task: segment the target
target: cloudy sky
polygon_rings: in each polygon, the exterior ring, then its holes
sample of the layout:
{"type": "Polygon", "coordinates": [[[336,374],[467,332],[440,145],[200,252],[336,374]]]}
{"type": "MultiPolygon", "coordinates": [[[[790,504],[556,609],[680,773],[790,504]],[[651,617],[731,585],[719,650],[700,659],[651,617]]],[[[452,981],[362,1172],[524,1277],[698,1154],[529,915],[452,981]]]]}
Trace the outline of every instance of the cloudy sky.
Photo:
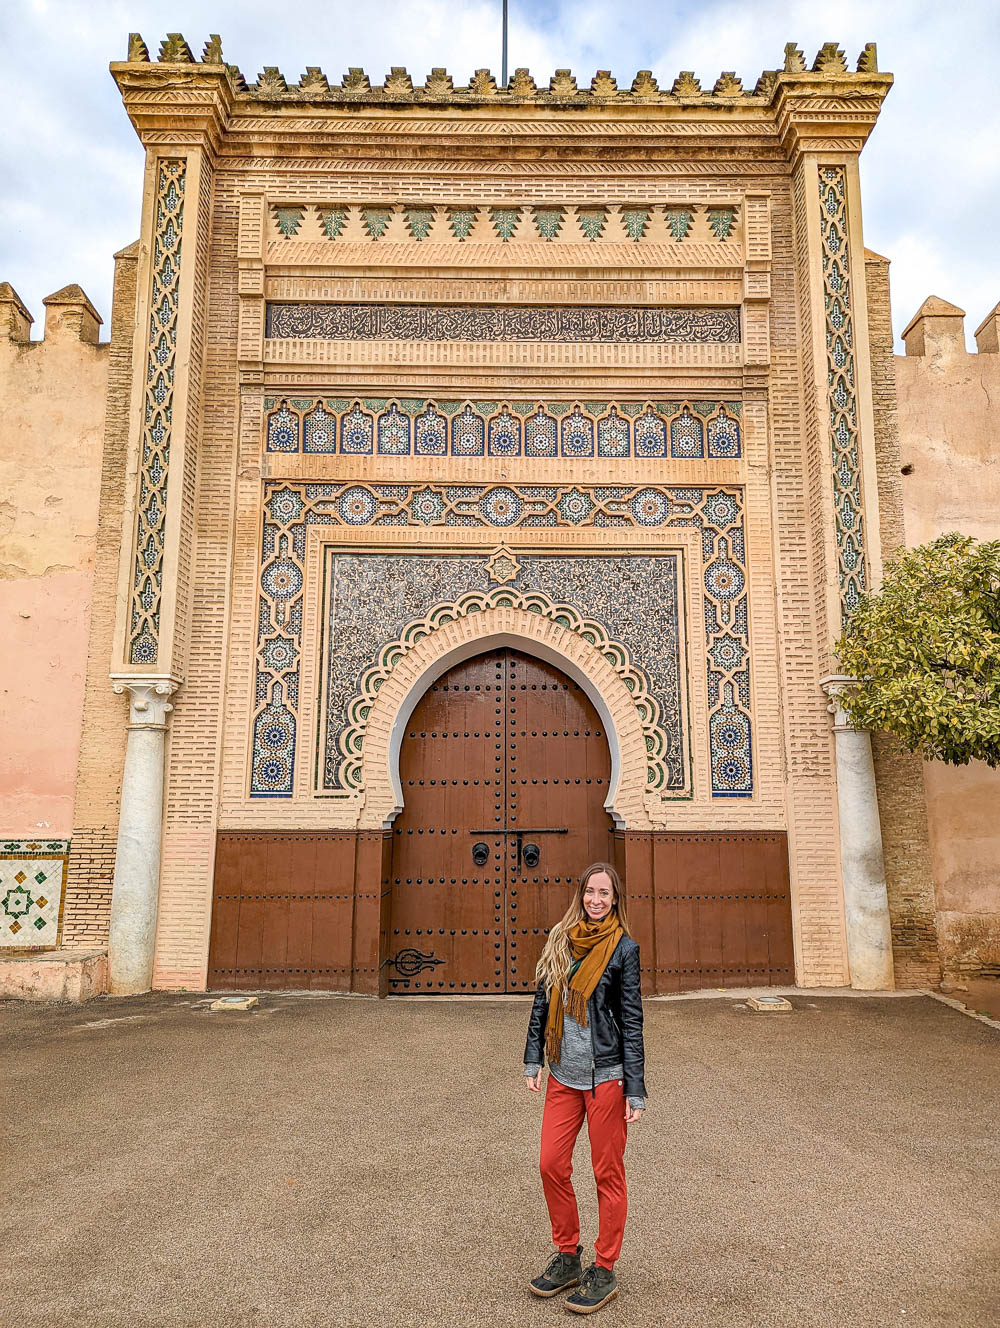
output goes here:
{"type": "MultiPolygon", "coordinates": [[[[762,69],[781,67],[785,42],[795,40],[810,62],[823,41],[837,40],[853,64],[866,41],[878,42],[880,66],[897,78],[862,160],[866,243],[892,260],[894,318],[897,335],[927,295],[934,293],[965,308],[967,339],[1000,297],[1000,248],[995,239],[1000,200],[1000,100],[995,91],[1000,52],[1000,3],[994,0],[841,0],[827,10],[812,0],[633,0],[627,10],[606,0],[511,0],[510,67],[527,66],[541,85],[556,68],[571,68],[584,86],[597,68],[607,68],[627,87],[638,68],[649,68],[666,87],[681,69],[692,69],[709,88],[722,70],[735,70],[751,88],[762,69]]],[[[42,332],[42,297],[73,281],[82,285],[107,321],[109,315],[113,252],[138,234],[142,155],[106,66],[125,56],[128,31],[140,31],[154,55],[167,25],[183,34],[198,55],[210,31],[221,33],[225,55],[251,82],[264,65],[278,65],[290,83],[309,65],[320,65],[333,83],[351,66],[363,66],[376,83],[392,65],[405,65],[417,82],[433,66],[446,66],[458,85],[480,66],[500,70],[499,0],[295,0],[277,5],[259,0],[174,0],[167,6],[132,0],[1,0],[0,22],[0,280],[10,281],[36,318],[35,336],[42,332]]]]}

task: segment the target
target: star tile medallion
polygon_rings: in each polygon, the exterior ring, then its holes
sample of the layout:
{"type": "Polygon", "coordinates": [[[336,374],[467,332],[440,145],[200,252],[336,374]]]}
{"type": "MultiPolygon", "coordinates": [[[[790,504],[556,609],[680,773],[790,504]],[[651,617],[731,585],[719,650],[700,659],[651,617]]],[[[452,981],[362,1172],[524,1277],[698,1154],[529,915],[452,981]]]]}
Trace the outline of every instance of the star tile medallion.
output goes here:
{"type": "Polygon", "coordinates": [[[492,581],[502,585],[513,581],[521,571],[521,567],[511,550],[505,546],[501,546],[494,550],[488,559],[486,565],[489,576],[492,581]]]}

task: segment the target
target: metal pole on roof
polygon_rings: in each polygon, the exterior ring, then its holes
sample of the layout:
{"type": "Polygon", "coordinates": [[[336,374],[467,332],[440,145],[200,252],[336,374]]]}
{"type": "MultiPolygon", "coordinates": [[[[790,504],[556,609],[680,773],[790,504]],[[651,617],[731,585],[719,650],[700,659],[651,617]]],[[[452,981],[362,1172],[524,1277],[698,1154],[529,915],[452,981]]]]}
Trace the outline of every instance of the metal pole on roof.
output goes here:
{"type": "Polygon", "coordinates": [[[507,65],[508,67],[508,0],[502,0],[502,55],[501,78],[501,87],[506,89],[508,80],[507,65]]]}

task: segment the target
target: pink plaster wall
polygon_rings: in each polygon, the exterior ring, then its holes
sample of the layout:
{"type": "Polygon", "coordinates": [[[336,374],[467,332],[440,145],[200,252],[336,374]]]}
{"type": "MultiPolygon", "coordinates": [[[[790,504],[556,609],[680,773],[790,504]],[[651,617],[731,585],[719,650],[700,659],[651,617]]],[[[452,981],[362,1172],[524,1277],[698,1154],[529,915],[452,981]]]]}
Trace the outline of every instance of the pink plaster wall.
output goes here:
{"type": "MultiPolygon", "coordinates": [[[[1000,353],[967,353],[960,309],[949,313],[940,301],[936,313],[910,324],[915,334],[907,337],[907,355],[896,358],[897,383],[906,544],[914,546],[953,529],[986,540],[1000,540],[1000,353]]],[[[924,774],[942,964],[946,973],[975,972],[1000,966],[1000,772],[977,762],[960,768],[936,762],[924,764],[924,774]]]]}
{"type": "Polygon", "coordinates": [[[0,332],[0,546],[0,772],[0,835],[8,838],[69,837],[73,826],[73,797],[80,738],[99,495],[107,371],[107,344],[94,344],[97,332],[95,320],[63,304],[48,311],[45,341],[28,342],[0,332]]]}
{"type": "Polygon", "coordinates": [[[72,830],[74,788],[82,714],[91,584],[88,571],[52,573],[43,577],[0,580],[0,621],[5,625],[0,640],[0,728],[4,736],[0,749],[0,832],[6,837],[21,838],[46,835],[67,839],[72,830]]]}

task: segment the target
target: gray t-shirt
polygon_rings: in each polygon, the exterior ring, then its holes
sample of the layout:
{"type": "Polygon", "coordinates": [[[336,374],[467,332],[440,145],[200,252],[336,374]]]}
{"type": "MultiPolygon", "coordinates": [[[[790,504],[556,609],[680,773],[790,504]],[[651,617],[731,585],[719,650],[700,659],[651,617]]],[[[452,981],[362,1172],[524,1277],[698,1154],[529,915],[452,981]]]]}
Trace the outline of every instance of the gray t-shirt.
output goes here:
{"type": "MultiPolygon", "coordinates": [[[[589,1027],[582,1026],[569,1015],[564,1013],[560,1062],[549,1064],[550,1073],[561,1084],[581,1091],[615,1079],[622,1080],[624,1075],[623,1065],[619,1064],[608,1067],[595,1068],[593,1062],[593,1049],[589,1027]]],[[[645,1109],[644,1098],[630,1096],[628,1100],[632,1109],[645,1109]]],[[[542,1066],[538,1064],[526,1064],[524,1071],[526,1077],[533,1078],[542,1066]]]]}

